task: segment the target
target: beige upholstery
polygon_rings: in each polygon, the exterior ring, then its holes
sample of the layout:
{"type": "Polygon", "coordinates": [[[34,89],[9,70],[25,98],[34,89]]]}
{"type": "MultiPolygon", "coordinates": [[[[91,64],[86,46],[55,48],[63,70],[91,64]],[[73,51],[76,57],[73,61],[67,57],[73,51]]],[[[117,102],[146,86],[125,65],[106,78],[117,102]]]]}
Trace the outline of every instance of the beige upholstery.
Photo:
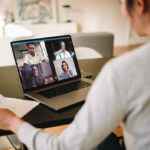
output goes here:
{"type": "Polygon", "coordinates": [[[75,47],[87,47],[95,50],[103,57],[112,57],[113,53],[113,42],[114,38],[113,34],[104,32],[98,32],[96,33],[82,33],[72,34],[72,36],[73,42],[75,47]]]}

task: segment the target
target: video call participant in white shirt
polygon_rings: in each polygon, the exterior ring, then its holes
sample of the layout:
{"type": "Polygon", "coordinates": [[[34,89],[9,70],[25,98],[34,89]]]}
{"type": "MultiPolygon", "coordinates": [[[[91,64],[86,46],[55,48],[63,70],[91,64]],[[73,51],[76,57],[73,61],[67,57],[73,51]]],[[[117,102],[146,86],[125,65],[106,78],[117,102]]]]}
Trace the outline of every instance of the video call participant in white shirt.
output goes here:
{"type": "Polygon", "coordinates": [[[66,50],[65,43],[63,40],[60,44],[61,48],[60,50],[55,53],[56,57],[56,59],[62,59],[66,58],[71,57],[70,53],[66,50]]]}
{"type": "Polygon", "coordinates": [[[36,52],[35,48],[35,44],[34,43],[30,43],[28,44],[27,45],[29,54],[26,55],[24,59],[24,65],[23,63],[24,66],[28,65],[37,64],[43,62],[45,62],[45,58],[36,52]]]}

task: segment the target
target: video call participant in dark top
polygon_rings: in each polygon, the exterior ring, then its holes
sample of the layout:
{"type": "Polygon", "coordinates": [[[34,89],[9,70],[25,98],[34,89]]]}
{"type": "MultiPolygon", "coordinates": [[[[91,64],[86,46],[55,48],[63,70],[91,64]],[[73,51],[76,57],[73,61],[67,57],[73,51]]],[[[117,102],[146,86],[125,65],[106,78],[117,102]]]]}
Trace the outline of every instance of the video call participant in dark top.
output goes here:
{"type": "Polygon", "coordinates": [[[74,77],[74,75],[72,71],[73,70],[69,70],[69,67],[66,61],[62,61],[62,69],[64,72],[62,74],[62,78],[63,80],[66,79],[74,77]]]}
{"type": "Polygon", "coordinates": [[[61,49],[59,50],[55,53],[56,57],[56,59],[62,59],[66,58],[71,57],[70,53],[66,50],[65,42],[61,41],[63,42],[60,42],[61,49]]]}
{"type": "Polygon", "coordinates": [[[45,84],[45,78],[40,74],[37,66],[36,65],[32,65],[32,78],[31,79],[32,87],[37,87],[41,85],[45,84]]]}
{"type": "Polygon", "coordinates": [[[46,61],[44,57],[39,54],[35,51],[35,44],[34,43],[31,43],[27,44],[29,54],[26,55],[24,59],[24,65],[23,63],[24,66],[28,65],[37,64],[43,62],[45,62],[46,61]]]}
{"type": "Polygon", "coordinates": [[[20,68],[20,73],[23,85],[24,89],[27,89],[32,87],[31,79],[32,73],[32,71],[30,71],[25,67],[21,68],[23,67],[20,68]]]}

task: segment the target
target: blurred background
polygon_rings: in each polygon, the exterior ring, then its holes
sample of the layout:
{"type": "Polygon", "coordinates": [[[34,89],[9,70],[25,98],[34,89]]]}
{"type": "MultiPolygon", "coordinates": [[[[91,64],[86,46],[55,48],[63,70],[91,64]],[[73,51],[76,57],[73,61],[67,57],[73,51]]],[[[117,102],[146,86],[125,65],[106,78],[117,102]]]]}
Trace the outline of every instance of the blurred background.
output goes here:
{"type": "Polygon", "coordinates": [[[57,34],[80,33],[98,32],[105,31],[113,33],[115,36],[114,45],[117,46],[135,44],[146,42],[149,39],[146,37],[142,37],[137,36],[125,19],[123,17],[121,13],[120,3],[119,0],[60,0],[0,0],[0,38],[7,37],[12,37],[12,38],[29,36],[43,34],[50,34],[48,35],[57,34]]]}

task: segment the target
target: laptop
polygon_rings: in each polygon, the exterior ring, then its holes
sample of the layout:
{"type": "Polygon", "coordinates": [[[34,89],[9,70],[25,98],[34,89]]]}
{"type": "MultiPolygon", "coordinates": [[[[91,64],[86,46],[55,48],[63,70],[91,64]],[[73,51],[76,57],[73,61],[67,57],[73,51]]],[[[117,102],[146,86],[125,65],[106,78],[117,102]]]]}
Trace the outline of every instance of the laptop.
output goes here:
{"type": "Polygon", "coordinates": [[[20,80],[24,94],[27,97],[37,101],[57,111],[81,102],[85,100],[88,92],[90,88],[92,81],[86,78],[82,78],[75,52],[71,36],[69,35],[63,35],[65,36],[60,36],[41,38],[24,40],[16,41],[12,41],[11,44],[20,80]]]}

